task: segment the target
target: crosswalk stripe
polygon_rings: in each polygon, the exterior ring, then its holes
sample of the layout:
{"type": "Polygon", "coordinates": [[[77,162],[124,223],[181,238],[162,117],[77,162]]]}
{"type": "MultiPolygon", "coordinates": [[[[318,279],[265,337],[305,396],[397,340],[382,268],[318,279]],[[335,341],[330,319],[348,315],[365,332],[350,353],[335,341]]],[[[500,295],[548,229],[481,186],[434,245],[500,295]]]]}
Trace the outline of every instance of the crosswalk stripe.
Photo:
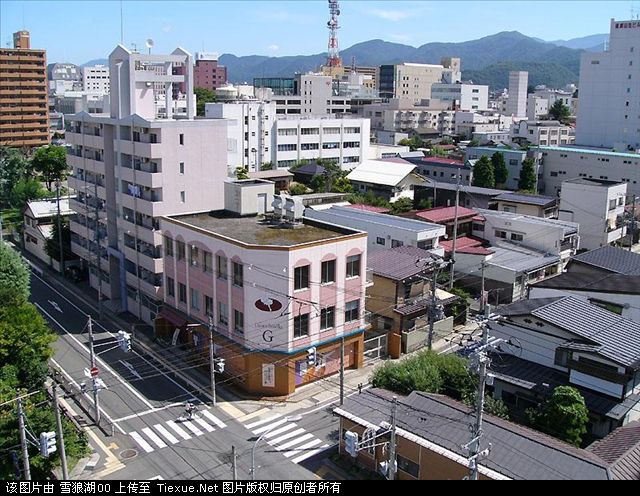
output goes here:
{"type": "Polygon", "coordinates": [[[292,462],[297,464],[304,460],[313,456],[319,453],[329,447],[329,446],[330,445],[326,444],[319,448],[305,453],[291,460],[292,462]]]}
{"type": "Polygon", "coordinates": [[[185,421],[181,423],[185,426],[193,433],[197,436],[200,436],[204,434],[203,432],[199,430],[196,426],[189,421],[185,421]]]}
{"type": "Polygon", "coordinates": [[[275,446],[276,445],[281,442],[294,436],[305,433],[305,429],[300,428],[274,439],[268,440],[268,443],[275,446]]]}
{"type": "Polygon", "coordinates": [[[269,425],[261,427],[251,431],[255,434],[259,434],[266,431],[270,430],[280,425],[287,423],[289,421],[285,418],[274,422],[273,422],[269,425]]]}
{"type": "Polygon", "coordinates": [[[186,431],[181,428],[173,421],[167,421],[167,425],[172,429],[181,437],[185,440],[191,439],[191,437],[186,431]]]}
{"type": "Polygon", "coordinates": [[[284,454],[284,456],[288,458],[295,455],[300,454],[301,451],[312,447],[322,443],[322,441],[321,440],[316,438],[308,443],[298,447],[284,454]]]}
{"type": "Polygon", "coordinates": [[[202,410],[202,414],[206,417],[212,422],[220,428],[225,428],[227,425],[222,421],[208,411],[206,410],[202,410]]]}
{"type": "Polygon", "coordinates": [[[156,435],[154,431],[147,427],[142,429],[142,432],[146,434],[159,448],[163,448],[168,446],[167,445],[160,437],[156,435]]]}
{"type": "Polygon", "coordinates": [[[289,423],[287,424],[286,425],[282,427],[269,432],[263,436],[267,439],[297,427],[297,424],[293,423],[289,423]]]}
{"type": "Polygon", "coordinates": [[[148,453],[153,452],[154,448],[141,437],[137,432],[133,431],[129,433],[132,438],[148,453]]]}
{"type": "Polygon", "coordinates": [[[276,414],[265,419],[248,424],[244,425],[247,429],[251,429],[258,426],[276,419],[281,417],[283,415],[277,414],[276,414]]]}
{"type": "Polygon", "coordinates": [[[196,421],[194,422],[196,422],[202,426],[207,432],[211,432],[215,431],[215,429],[202,419],[197,417],[193,419],[196,421]]]}
{"type": "Polygon", "coordinates": [[[177,444],[179,441],[176,437],[171,434],[167,429],[160,424],[155,424],[154,427],[163,436],[173,444],[177,444]]]}
{"type": "Polygon", "coordinates": [[[312,434],[308,433],[307,434],[279,446],[276,446],[276,450],[281,451],[294,446],[309,439],[314,437],[312,434]]]}

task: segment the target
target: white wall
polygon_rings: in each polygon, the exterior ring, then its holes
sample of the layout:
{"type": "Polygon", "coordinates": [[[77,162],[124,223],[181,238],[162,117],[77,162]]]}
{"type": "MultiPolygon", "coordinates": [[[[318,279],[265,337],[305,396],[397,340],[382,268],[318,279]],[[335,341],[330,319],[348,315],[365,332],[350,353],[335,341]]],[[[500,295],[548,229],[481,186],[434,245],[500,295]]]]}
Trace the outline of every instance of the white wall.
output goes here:
{"type": "Polygon", "coordinates": [[[570,375],[570,383],[622,399],[623,385],[610,382],[579,372],[575,370],[571,370],[570,375]]]}

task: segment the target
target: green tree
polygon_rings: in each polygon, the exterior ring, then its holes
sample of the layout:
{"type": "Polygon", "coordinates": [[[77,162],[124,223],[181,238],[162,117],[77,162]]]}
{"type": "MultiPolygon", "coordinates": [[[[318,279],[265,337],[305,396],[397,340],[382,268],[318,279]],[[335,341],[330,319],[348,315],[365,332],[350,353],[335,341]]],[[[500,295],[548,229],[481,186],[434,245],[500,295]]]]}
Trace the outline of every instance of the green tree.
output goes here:
{"type": "Polygon", "coordinates": [[[587,425],[589,418],[588,411],[583,397],[577,389],[569,386],[558,386],[554,391],[550,398],[541,405],[537,410],[531,409],[527,410],[528,417],[533,426],[544,432],[579,447],[583,437],[587,432],[587,425]]]}
{"type": "Polygon", "coordinates": [[[357,192],[352,194],[348,197],[348,201],[353,204],[362,204],[379,207],[386,208],[390,208],[391,206],[389,202],[383,198],[375,195],[370,189],[366,194],[358,193],[357,192]]]}
{"type": "Polygon", "coordinates": [[[247,169],[243,167],[236,167],[235,172],[236,170],[236,179],[239,180],[244,180],[249,179],[249,177],[247,169]]]}
{"type": "Polygon", "coordinates": [[[309,184],[311,189],[316,193],[323,193],[327,191],[328,175],[324,174],[316,174],[311,180],[309,184]]]}
{"type": "Polygon", "coordinates": [[[29,169],[29,161],[22,151],[16,148],[0,148],[0,209],[4,206],[8,206],[10,195],[14,187],[18,182],[27,178],[29,169]]]}
{"type": "Polygon", "coordinates": [[[508,179],[508,171],[504,157],[504,154],[500,152],[496,152],[492,155],[491,160],[494,170],[495,177],[495,181],[496,185],[500,187],[504,187],[508,179]]]}
{"type": "Polygon", "coordinates": [[[454,142],[452,138],[448,136],[446,136],[442,138],[441,143],[443,145],[449,145],[454,144],[454,142]]]}
{"type": "Polygon", "coordinates": [[[307,193],[308,189],[305,185],[300,183],[292,182],[289,187],[289,193],[294,196],[297,195],[302,195],[307,193]]]}
{"type": "Polygon", "coordinates": [[[438,145],[434,145],[430,148],[429,152],[429,156],[434,157],[444,157],[447,155],[444,149],[438,145]]]}
{"type": "Polygon", "coordinates": [[[272,162],[265,162],[260,166],[260,170],[263,171],[273,170],[273,166],[272,162]]]}
{"type": "Polygon", "coordinates": [[[0,307],[6,304],[10,306],[28,299],[30,292],[30,271],[17,252],[4,243],[0,243],[0,307]]]}
{"type": "Polygon", "coordinates": [[[427,198],[422,198],[418,203],[417,208],[420,210],[427,210],[432,208],[432,200],[427,198]]]}
{"type": "Polygon", "coordinates": [[[352,193],[353,188],[350,182],[346,176],[342,176],[335,179],[331,188],[331,192],[342,193],[352,193]]]}
{"type": "Polygon", "coordinates": [[[523,161],[520,174],[518,186],[519,190],[532,191],[537,193],[536,189],[537,183],[537,176],[535,168],[535,160],[532,158],[527,158],[523,161]]]}
{"type": "Polygon", "coordinates": [[[201,116],[201,117],[205,115],[205,103],[211,103],[216,101],[216,95],[214,91],[204,88],[197,87],[193,89],[196,96],[196,110],[197,116],[201,116]]]}
{"type": "Polygon", "coordinates": [[[474,138],[469,142],[468,147],[478,147],[480,144],[478,139],[474,138]]]}
{"type": "Polygon", "coordinates": [[[415,135],[414,136],[408,139],[403,139],[398,142],[399,145],[404,146],[409,146],[411,151],[415,151],[416,149],[421,148],[425,145],[423,141],[419,136],[415,135]]]}
{"type": "MultiPolygon", "coordinates": [[[[45,245],[45,252],[56,261],[60,260],[59,251],[60,253],[60,248],[58,224],[58,217],[56,216],[52,219],[53,225],[51,233],[51,237],[46,240],[45,245]]],[[[77,256],[71,251],[71,233],[68,219],[63,217],[61,221],[63,253],[65,262],[77,258],[77,256]]]]}
{"type": "Polygon", "coordinates": [[[503,401],[499,399],[495,399],[490,395],[485,395],[485,406],[484,411],[489,414],[509,421],[509,410],[507,406],[503,401]]]}
{"type": "Polygon", "coordinates": [[[556,100],[552,106],[549,110],[549,115],[554,119],[564,123],[568,121],[570,117],[571,113],[570,108],[565,105],[561,100],[556,100]]]}
{"type": "Polygon", "coordinates": [[[494,167],[490,159],[486,156],[483,156],[477,160],[473,169],[473,186],[489,188],[495,188],[496,184],[494,167]]]}
{"type": "Polygon", "coordinates": [[[69,167],[66,160],[66,150],[63,146],[47,145],[37,149],[33,155],[31,163],[34,170],[40,174],[47,185],[47,190],[52,191],[52,183],[55,181],[63,181],[66,177],[69,171],[69,167]]]}
{"type": "Polygon", "coordinates": [[[41,183],[37,180],[29,178],[24,178],[15,183],[9,194],[9,203],[10,207],[20,209],[24,206],[25,202],[54,196],[53,193],[41,187],[41,183]]]}
{"type": "Polygon", "coordinates": [[[391,214],[395,215],[413,210],[413,200],[404,196],[403,198],[400,198],[391,204],[391,214]]]}

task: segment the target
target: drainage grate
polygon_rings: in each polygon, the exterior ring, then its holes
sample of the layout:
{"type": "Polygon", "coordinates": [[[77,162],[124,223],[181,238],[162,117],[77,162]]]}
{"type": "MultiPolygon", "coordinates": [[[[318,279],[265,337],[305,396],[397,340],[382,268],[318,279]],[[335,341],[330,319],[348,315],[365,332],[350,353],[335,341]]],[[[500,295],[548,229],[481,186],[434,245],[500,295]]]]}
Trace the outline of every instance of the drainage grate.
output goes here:
{"type": "Polygon", "coordinates": [[[125,449],[127,450],[123,450],[120,454],[120,458],[123,459],[130,459],[136,457],[138,453],[138,451],[134,449],[125,449]]]}

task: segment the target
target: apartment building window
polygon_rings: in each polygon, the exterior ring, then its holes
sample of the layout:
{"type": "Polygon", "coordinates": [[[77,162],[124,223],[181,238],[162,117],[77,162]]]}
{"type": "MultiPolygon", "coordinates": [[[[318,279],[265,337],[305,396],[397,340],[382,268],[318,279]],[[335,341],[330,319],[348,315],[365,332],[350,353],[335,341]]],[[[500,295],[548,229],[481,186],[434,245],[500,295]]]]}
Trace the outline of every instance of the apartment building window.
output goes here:
{"type": "Polygon", "coordinates": [[[206,272],[212,272],[213,269],[212,264],[212,255],[211,253],[207,251],[203,251],[203,270],[206,272]]]}
{"type": "Polygon", "coordinates": [[[219,324],[224,325],[228,325],[228,308],[226,304],[221,302],[218,302],[218,320],[219,324]]]}
{"type": "Polygon", "coordinates": [[[348,134],[359,134],[360,132],[360,128],[358,127],[346,127],[345,129],[344,127],[344,132],[348,134]]]}
{"type": "Polygon", "coordinates": [[[360,143],[358,142],[344,142],[343,144],[343,148],[360,148],[360,143]]]}
{"type": "Polygon", "coordinates": [[[167,296],[176,298],[175,297],[175,280],[172,278],[167,276],[166,278],[167,296]]]}
{"type": "Polygon", "coordinates": [[[297,149],[297,144],[280,144],[277,146],[278,150],[279,151],[296,151],[297,149]]]}
{"type": "Polygon", "coordinates": [[[319,129],[317,128],[302,128],[300,134],[303,135],[318,135],[319,133],[319,129]]]}
{"type": "Polygon", "coordinates": [[[609,210],[614,210],[616,208],[617,204],[617,203],[616,199],[611,199],[609,203],[609,210]]]}
{"type": "Polygon", "coordinates": [[[200,310],[200,296],[199,291],[195,290],[194,288],[190,288],[191,306],[192,309],[198,311],[200,310]]]}
{"type": "Polygon", "coordinates": [[[181,133],[179,136],[179,141],[180,145],[184,145],[184,134],[181,133]]]}
{"type": "Polygon", "coordinates": [[[278,136],[297,136],[297,129],[293,128],[294,129],[278,129],[278,136]]]}
{"type": "Polygon", "coordinates": [[[330,134],[340,134],[340,128],[330,127],[332,128],[324,128],[322,133],[327,135],[330,134]]]}
{"type": "Polygon", "coordinates": [[[237,262],[233,262],[233,284],[238,287],[243,287],[243,266],[242,264],[237,262]]]}
{"type": "Polygon", "coordinates": [[[186,201],[186,193],[185,191],[181,191],[180,194],[180,199],[182,203],[185,203],[186,201]]]}
{"type": "Polygon", "coordinates": [[[505,239],[507,238],[507,233],[504,231],[496,230],[495,232],[495,236],[498,238],[505,239]]]}
{"type": "Polygon", "coordinates": [[[319,143],[302,143],[301,145],[301,149],[302,151],[315,150],[319,150],[319,143]]]}
{"type": "Polygon", "coordinates": [[[179,172],[180,174],[184,174],[185,168],[184,166],[184,162],[180,162],[179,165],[179,172]]]}
{"type": "Polygon", "coordinates": [[[164,236],[164,242],[165,256],[170,257],[174,257],[173,239],[167,236],[164,236]]]}
{"type": "Polygon", "coordinates": [[[340,147],[340,143],[336,142],[330,142],[326,143],[323,143],[322,146],[323,149],[339,149],[340,147]]]}
{"type": "Polygon", "coordinates": [[[190,245],[189,248],[189,261],[190,265],[194,267],[198,267],[199,263],[199,250],[196,246],[190,245]]]}
{"type": "Polygon", "coordinates": [[[376,244],[379,245],[385,246],[386,245],[386,241],[385,238],[381,237],[377,237],[376,240],[376,244]]]}
{"type": "Polygon", "coordinates": [[[299,338],[304,337],[309,335],[309,314],[300,315],[294,318],[294,338],[299,338]]]}
{"type": "Polygon", "coordinates": [[[239,311],[234,309],[234,331],[243,334],[244,332],[244,317],[243,313],[239,311]]]}
{"type": "Polygon", "coordinates": [[[294,269],[294,290],[300,290],[309,288],[309,279],[310,265],[305,265],[307,266],[298,267],[294,269]]]}
{"type": "Polygon", "coordinates": [[[180,303],[186,304],[186,300],[187,296],[186,287],[184,284],[180,283],[178,285],[178,299],[180,303]]]}
{"type": "Polygon", "coordinates": [[[335,307],[333,306],[321,310],[320,319],[320,330],[324,330],[333,328],[335,324],[335,307]]]}
{"type": "Polygon", "coordinates": [[[216,256],[217,273],[217,277],[220,279],[227,280],[228,276],[227,267],[227,258],[223,256],[216,256]]]}
{"type": "Polygon", "coordinates": [[[185,248],[185,243],[181,241],[176,241],[176,245],[177,259],[180,260],[184,260],[186,251],[185,248]]]}
{"type": "Polygon", "coordinates": [[[330,260],[328,261],[322,262],[321,271],[321,283],[325,284],[335,282],[335,278],[336,260],[330,260]]]}
{"type": "Polygon", "coordinates": [[[346,303],[345,308],[345,323],[351,322],[355,321],[359,319],[359,300],[356,300],[346,303]]]}
{"type": "Polygon", "coordinates": [[[403,246],[403,242],[399,240],[392,239],[391,246],[393,248],[395,248],[403,246]]]}
{"type": "Polygon", "coordinates": [[[347,257],[346,273],[346,277],[350,278],[351,277],[356,277],[360,276],[361,270],[361,255],[355,255],[347,257]]]}
{"type": "Polygon", "coordinates": [[[514,241],[518,242],[522,242],[524,238],[522,234],[511,233],[511,240],[514,241]]]}
{"type": "Polygon", "coordinates": [[[213,299],[209,296],[205,295],[204,297],[205,309],[205,315],[208,316],[213,316],[214,314],[213,303],[213,299]]]}

